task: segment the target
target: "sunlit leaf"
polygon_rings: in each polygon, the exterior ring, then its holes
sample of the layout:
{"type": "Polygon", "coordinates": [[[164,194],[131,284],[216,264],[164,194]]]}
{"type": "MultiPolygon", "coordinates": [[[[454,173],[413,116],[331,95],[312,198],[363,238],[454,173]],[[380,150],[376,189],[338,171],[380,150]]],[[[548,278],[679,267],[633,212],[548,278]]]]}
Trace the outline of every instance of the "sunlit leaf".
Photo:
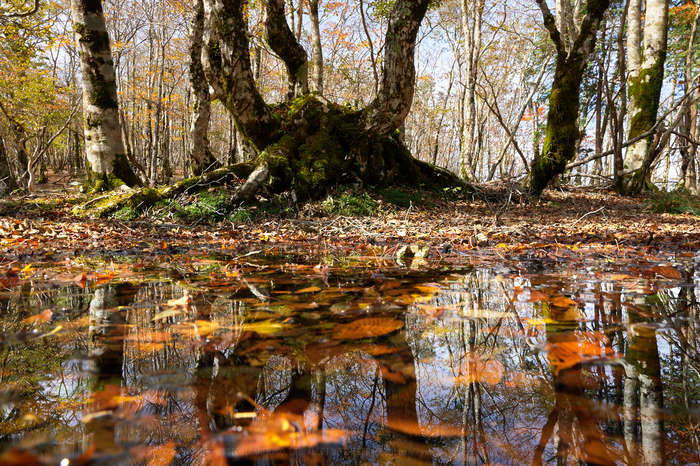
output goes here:
{"type": "Polygon", "coordinates": [[[295,293],[311,293],[321,291],[321,288],[315,286],[311,286],[311,287],[304,288],[296,291],[295,293]]]}
{"type": "Polygon", "coordinates": [[[169,300],[165,305],[167,306],[178,307],[186,307],[190,305],[192,301],[192,299],[190,295],[186,292],[185,292],[183,296],[181,298],[173,299],[169,300]]]}
{"type": "Polygon", "coordinates": [[[169,466],[177,453],[177,444],[171,441],[160,445],[147,447],[147,455],[149,458],[147,465],[150,466],[169,466]]]}
{"type": "Polygon", "coordinates": [[[598,360],[612,356],[614,353],[612,349],[601,345],[601,342],[579,341],[564,341],[545,344],[545,349],[548,354],[548,358],[555,373],[559,373],[562,370],[571,368],[582,362],[598,360]]]}
{"type": "Polygon", "coordinates": [[[34,325],[38,325],[47,322],[51,320],[53,315],[52,311],[47,309],[36,315],[31,316],[26,318],[22,320],[22,323],[27,324],[34,325]]]}
{"type": "Polygon", "coordinates": [[[403,322],[390,317],[375,317],[369,318],[359,319],[349,323],[336,326],[334,333],[335,338],[341,340],[352,340],[375,337],[387,334],[395,331],[403,327],[403,322]]]}

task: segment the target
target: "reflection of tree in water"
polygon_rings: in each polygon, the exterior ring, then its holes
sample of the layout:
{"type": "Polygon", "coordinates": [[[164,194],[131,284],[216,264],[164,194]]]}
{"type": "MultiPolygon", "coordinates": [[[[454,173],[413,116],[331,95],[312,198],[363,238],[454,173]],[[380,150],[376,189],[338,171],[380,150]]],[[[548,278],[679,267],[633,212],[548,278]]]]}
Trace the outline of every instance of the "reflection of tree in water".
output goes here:
{"type": "MultiPolygon", "coordinates": [[[[522,461],[563,463],[578,458],[592,464],[611,464],[616,461],[658,463],[664,461],[664,427],[661,416],[667,392],[677,391],[676,400],[689,400],[684,411],[691,414],[696,396],[685,388],[688,378],[679,379],[678,372],[693,372],[688,358],[690,343],[676,353],[678,370],[673,372],[673,358],[661,360],[653,328],[659,325],[657,318],[644,323],[625,338],[625,325],[638,323],[629,312],[637,293],[648,294],[647,288],[623,288],[599,281],[538,275],[524,279],[496,278],[485,269],[468,274],[424,303],[413,306],[414,317],[409,316],[410,340],[417,358],[420,384],[419,399],[421,420],[426,426],[439,424],[462,427],[463,438],[447,437],[434,441],[437,456],[451,462],[461,455],[463,464],[522,461]],[[495,360],[502,364],[504,377],[501,384],[490,383],[487,375],[472,375],[470,371],[489,373],[494,371],[479,361],[495,360]],[[615,354],[627,354],[628,363],[606,359],[615,354]],[[638,375],[641,366],[645,369],[641,380],[638,375]],[[533,346],[546,352],[531,352],[533,346]],[[631,395],[638,390],[639,402],[631,395]],[[663,385],[659,375],[669,378],[663,385]],[[437,313],[441,320],[430,322],[437,313]],[[631,381],[624,375],[637,374],[631,381]]],[[[698,336],[691,327],[697,324],[697,315],[691,315],[684,323],[682,335],[698,336]]],[[[682,432],[694,430],[692,420],[686,419],[682,432]]],[[[646,301],[643,313],[648,311],[655,297],[646,301]]]]}

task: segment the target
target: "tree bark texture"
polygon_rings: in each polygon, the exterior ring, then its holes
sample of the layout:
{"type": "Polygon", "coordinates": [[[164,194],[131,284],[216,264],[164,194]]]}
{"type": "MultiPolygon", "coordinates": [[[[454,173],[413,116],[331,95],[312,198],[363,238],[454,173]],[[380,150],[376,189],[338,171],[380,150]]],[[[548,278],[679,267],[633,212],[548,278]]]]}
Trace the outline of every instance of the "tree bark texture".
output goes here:
{"type": "Polygon", "coordinates": [[[312,54],[313,62],[312,77],[311,81],[313,90],[323,94],[323,87],[324,65],[320,30],[319,13],[318,8],[319,4],[319,0],[309,0],[309,15],[311,23],[312,46],[312,54]]]}
{"type": "Polygon", "coordinates": [[[300,44],[286,21],[285,13],[285,0],[263,0],[263,16],[265,40],[274,52],[282,59],[286,66],[289,82],[289,88],[288,97],[293,98],[308,93],[308,61],[306,52],[300,44]]]}
{"type": "Polygon", "coordinates": [[[552,180],[565,171],[566,165],[576,157],[579,136],[578,119],[580,100],[580,88],[589,57],[595,45],[598,27],[609,5],[610,0],[588,0],[588,11],[581,24],[578,35],[569,53],[561,33],[557,28],[555,17],[551,13],[545,0],[536,0],[542,12],[544,23],[556,47],[557,53],[555,73],[550,96],[545,139],[541,153],[535,156],[528,181],[528,187],[531,193],[539,196],[552,180]]]}
{"type": "MultiPolygon", "coordinates": [[[[206,51],[202,54],[205,73],[217,96],[230,112],[241,134],[254,146],[258,156],[254,163],[257,168],[239,192],[236,198],[248,198],[265,183],[274,191],[294,190],[297,199],[320,197],[339,182],[363,185],[383,185],[396,180],[413,183],[425,176],[428,183],[464,185],[452,175],[415,160],[394,132],[404,121],[411,106],[415,83],[414,54],[417,32],[431,0],[398,0],[390,16],[385,50],[383,79],[377,96],[369,107],[356,111],[331,103],[318,94],[309,94],[305,80],[308,72],[306,55],[288,25],[282,0],[267,0],[263,2],[266,39],[273,50],[287,65],[291,82],[295,83],[295,92],[287,102],[268,106],[256,88],[251,68],[246,15],[247,2],[235,0],[204,0],[206,17],[211,18],[211,30],[205,32],[206,51]]],[[[322,61],[319,38],[315,60],[315,88],[322,87],[322,61]]],[[[317,14],[317,5],[313,1],[310,6],[311,15],[317,14]]]]}
{"type": "MultiPolygon", "coordinates": [[[[632,139],[650,130],[656,123],[664,75],[664,67],[666,56],[669,0],[647,0],[645,15],[644,38],[639,72],[635,73],[630,62],[630,76],[628,80],[629,110],[629,124],[628,139],[632,139]]],[[[650,168],[657,154],[653,146],[654,134],[629,146],[625,155],[624,168],[627,175],[617,174],[617,190],[625,194],[636,194],[650,186],[650,168]]],[[[633,15],[633,5],[630,5],[630,15],[633,15]]],[[[640,13],[634,12],[634,17],[640,13]]]]}
{"type": "Polygon", "coordinates": [[[281,138],[279,122],[274,116],[256,88],[251,67],[246,22],[244,12],[247,2],[239,0],[205,0],[205,9],[211,25],[206,36],[206,50],[203,56],[203,64],[209,84],[214,88],[216,95],[232,115],[240,133],[260,152],[281,138]]]}
{"type": "Polygon", "coordinates": [[[122,140],[118,109],[117,90],[113,63],[110,50],[110,43],[105,23],[101,0],[71,0],[71,11],[80,59],[82,76],[84,127],[89,178],[88,183],[93,190],[111,189],[122,184],[133,186],[137,184],[137,179],[127,160],[122,140]]]}
{"type": "Polygon", "coordinates": [[[363,112],[362,117],[365,129],[369,136],[380,134],[388,134],[399,128],[405,120],[410,110],[413,101],[415,82],[415,70],[414,59],[417,34],[431,0],[397,0],[390,16],[386,36],[383,75],[378,94],[374,101],[363,112]]]}
{"type": "Polygon", "coordinates": [[[216,165],[216,160],[209,148],[207,135],[210,121],[211,105],[208,83],[205,76],[202,61],[203,40],[205,21],[204,0],[196,0],[194,7],[194,14],[189,34],[190,46],[190,81],[192,101],[192,121],[190,129],[190,167],[193,175],[200,175],[206,171],[213,169],[216,165]]]}

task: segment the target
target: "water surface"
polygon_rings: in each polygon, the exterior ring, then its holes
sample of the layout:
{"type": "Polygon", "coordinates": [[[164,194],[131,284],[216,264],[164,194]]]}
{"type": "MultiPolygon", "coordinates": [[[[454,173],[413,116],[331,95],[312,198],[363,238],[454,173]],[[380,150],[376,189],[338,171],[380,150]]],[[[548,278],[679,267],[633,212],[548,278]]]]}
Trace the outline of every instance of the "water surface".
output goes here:
{"type": "Polygon", "coordinates": [[[301,254],[260,254],[235,259],[187,255],[148,260],[87,260],[57,264],[23,264],[0,279],[1,370],[0,375],[0,464],[220,464],[486,464],[700,464],[700,367],[697,284],[687,263],[562,263],[539,260],[522,261],[465,256],[448,260],[398,260],[375,255],[314,257],[301,254]]]}

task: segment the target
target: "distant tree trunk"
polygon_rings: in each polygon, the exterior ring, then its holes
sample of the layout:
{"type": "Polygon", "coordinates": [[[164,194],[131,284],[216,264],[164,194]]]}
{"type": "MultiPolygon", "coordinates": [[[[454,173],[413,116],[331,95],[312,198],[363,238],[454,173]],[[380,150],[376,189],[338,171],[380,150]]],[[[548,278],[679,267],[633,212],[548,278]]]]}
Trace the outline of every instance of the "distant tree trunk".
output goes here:
{"type": "MultiPolygon", "coordinates": [[[[696,159],[698,148],[700,141],[700,125],[698,125],[698,110],[697,103],[687,105],[681,132],[686,136],[681,142],[680,150],[682,157],[682,161],[680,174],[679,189],[684,189],[694,194],[698,194],[697,177],[697,163],[696,159]]],[[[685,80],[684,87],[687,92],[693,85],[693,73],[694,55],[700,18],[700,9],[697,9],[696,15],[694,19],[688,44],[685,67],[685,80]]],[[[700,97],[700,90],[695,88],[691,100],[697,101],[700,97]]]]}
{"type": "Polygon", "coordinates": [[[321,40],[319,17],[319,0],[309,0],[309,15],[311,22],[312,48],[313,67],[311,85],[312,83],[312,89],[322,94],[323,94],[323,54],[321,40]]]}
{"type": "Polygon", "coordinates": [[[462,136],[460,172],[460,176],[465,179],[475,179],[474,161],[476,156],[478,138],[477,129],[476,83],[482,43],[481,42],[484,0],[461,0],[461,11],[462,31],[464,39],[466,59],[465,90],[463,105],[464,109],[464,124],[462,136]]]}
{"type": "Polygon", "coordinates": [[[196,0],[194,7],[194,14],[189,34],[190,46],[190,83],[192,99],[192,121],[190,129],[190,160],[192,175],[200,175],[206,171],[216,168],[216,160],[210,150],[208,140],[208,132],[211,110],[211,104],[209,92],[209,85],[205,76],[201,58],[203,45],[204,24],[205,16],[203,0],[196,0]]]}
{"type": "MultiPolygon", "coordinates": [[[[636,47],[632,47],[632,55],[629,61],[630,72],[627,85],[629,100],[628,104],[630,124],[627,139],[633,139],[640,135],[649,131],[656,123],[664,75],[664,67],[666,56],[669,0],[647,0],[644,24],[644,44],[638,73],[635,69],[637,65],[636,47]]],[[[626,153],[624,164],[625,173],[616,173],[616,191],[625,194],[636,194],[645,189],[655,189],[651,182],[651,167],[658,154],[653,142],[655,135],[650,135],[629,146],[626,153]]],[[[641,18],[641,12],[635,11],[637,0],[629,6],[630,27],[636,34],[638,14],[641,18]]],[[[628,54],[633,40],[639,40],[635,37],[628,41],[628,54]]]]}
{"type": "Polygon", "coordinates": [[[551,13],[545,0],[536,0],[542,12],[544,23],[557,50],[555,73],[550,95],[545,138],[541,154],[535,155],[528,180],[528,188],[532,194],[539,196],[552,180],[565,171],[566,164],[575,158],[579,132],[578,121],[580,101],[580,88],[589,57],[595,46],[598,27],[609,5],[610,0],[588,0],[587,13],[580,26],[575,28],[577,35],[568,52],[566,40],[556,26],[556,19],[551,13]]]}
{"type": "Polygon", "coordinates": [[[127,160],[122,140],[118,110],[117,91],[113,64],[111,56],[109,37],[106,30],[101,0],[71,0],[71,11],[80,57],[82,76],[84,127],[88,164],[88,186],[95,191],[112,189],[123,184],[134,186],[139,182],[127,160]]]}
{"type": "Polygon", "coordinates": [[[18,187],[15,177],[12,171],[8,156],[4,139],[0,135],[0,197],[17,189],[18,187]]]}

